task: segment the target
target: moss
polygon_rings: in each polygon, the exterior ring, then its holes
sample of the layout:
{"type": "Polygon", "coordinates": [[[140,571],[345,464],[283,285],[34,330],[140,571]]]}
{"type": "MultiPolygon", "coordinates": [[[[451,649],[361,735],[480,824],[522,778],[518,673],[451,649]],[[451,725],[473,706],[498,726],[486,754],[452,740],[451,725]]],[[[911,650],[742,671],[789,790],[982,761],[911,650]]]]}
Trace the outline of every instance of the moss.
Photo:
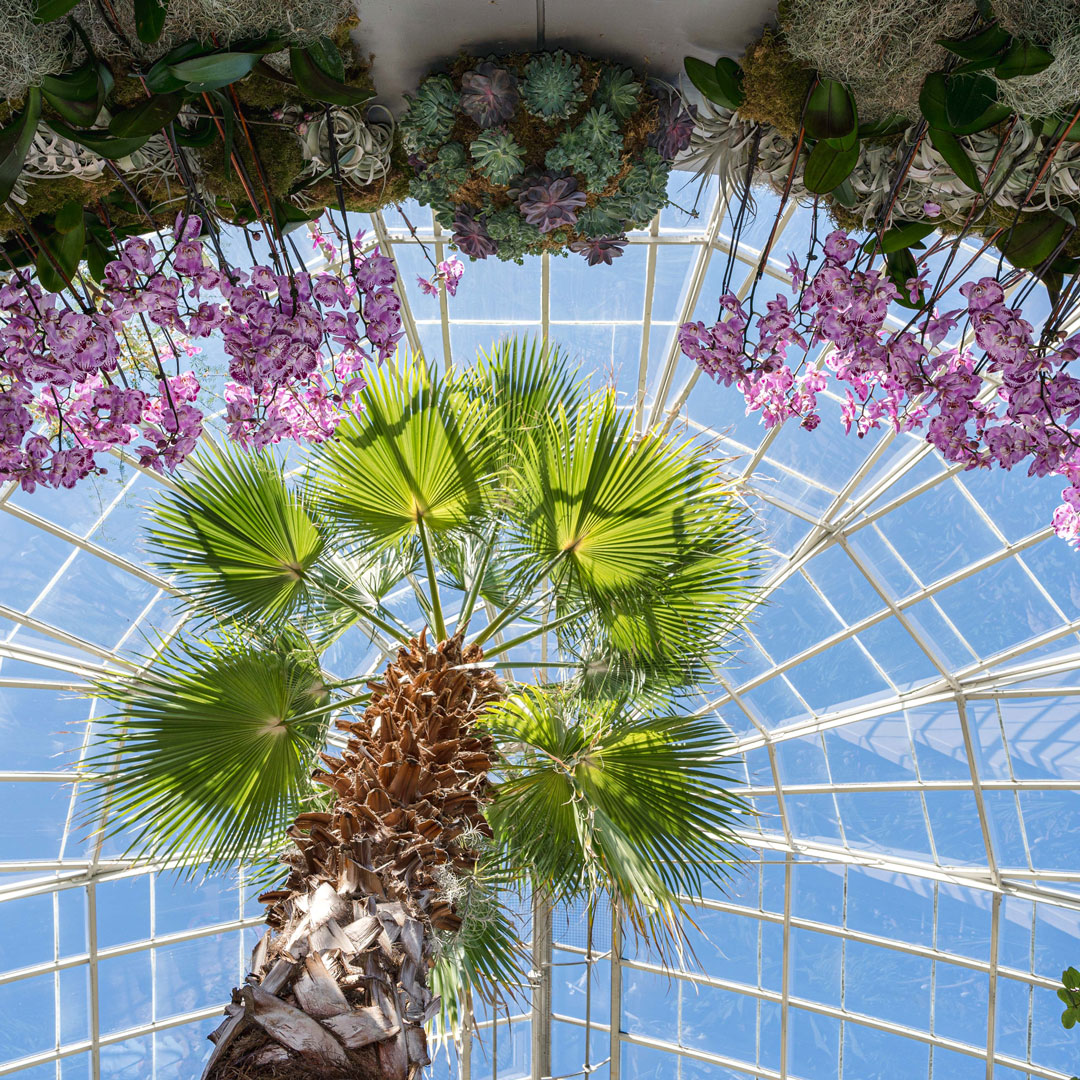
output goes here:
{"type": "Polygon", "coordinates": [[[749,120],[769,124],[786,137],[792,137],[799,127],[805,98],[814,76],[794,60],[774,31],[768,27],[759,41],[749,46],[741,62],[744,78],[745,101],[739,110],[740,117],[749,120]]]}
{"type": "MultiPolygon", "coordinates": [[[[248,116],[248,126],[270,193],[280,198],[288,195],[305,167],[299,139],[292,130],[279,124],[259,122],[259,118],[248,116]]],[[[249,201],[243,182],[234,167],[226,175],[223,143],[216,141],[209,146],[196,151],[207,190],[213,195],[238,205],[249,201]]],[[[251,150],[242,126],[237,124],[234,146],[252,183],[257,204],[266,202],[259,173],[252,158],[251,150]]]]}
{"type": "MultiPolygon", "coordinates": [[[[89,207],[118,187],[118,182],[107,175],[101,179],[90,181],[72,177],[59,177],[47,180],[40,180],[26,185],[27,201],[19,209],[23,217],[32,222],[37,218],[51,216],[69,201],[75,200],[89,207]]],[[[0,234],[22,231],[23,227],[21,219],[5,207],[0,207],[0,234]]]]}

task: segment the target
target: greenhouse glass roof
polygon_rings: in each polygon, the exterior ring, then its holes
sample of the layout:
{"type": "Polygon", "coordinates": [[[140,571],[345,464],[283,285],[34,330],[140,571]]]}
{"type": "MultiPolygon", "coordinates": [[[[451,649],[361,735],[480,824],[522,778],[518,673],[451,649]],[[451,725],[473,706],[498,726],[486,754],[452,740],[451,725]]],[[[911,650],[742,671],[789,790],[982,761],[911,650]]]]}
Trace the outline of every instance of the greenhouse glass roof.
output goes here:
{"type": "MultiPolygon", "coordinates": [[[[700,692],[699,708],[717,711],[735,733],[731,763],[760,815],[742,837],[747,871],[697,908],[687,929],[696,954],[674,973],[613,930],[610,912],[568,911],[522,915],[535,955],[533,1003],[480,1019],[479,1034],[432,1067],[436,1077],[734,1078],[1008,1080],[1072,1077],[1080,1060],[1074,1036],[1061,1029],[1055,988],[1063,966],[1080,961],[1080,727],[1074,722],[1080,684],[1080,562],[1048,525],[1061,482],[949,467],[916,435],[844,436],[837,401],[826,402],[819,430],[763,429],[736,394],[699,377],[675,344],[676,325],[691,317],[713,322],[726,255],[724,202],[706,188],[695,219],[671,208],[637,235],[615,267],[588,268],[580,258],[470,264],[456,299],[428,298],[412,285],[428,264],[404,220],[393,211],[371,222],[369,236],[391,250],[400,267],[408,343],[436,359],[464,362],[505,333],[548,335],[616,391],[637,422],[710,440],[760,522],[768,546],[767,597],[732,658],[700,692]]],[[[78,693],[96,673],[128,667],[156,638],[176,631],[169,584],[150,569],[139,539],[141,510],[165,480],[119,458],[107,476],[68,492],[0,492],[0,734],[0,1077],[186,1080],[198,1076],[223,1003],[242,976],[262,915],[243,880],[179,881],[170,869],[125,861],[121,841],[89,839],[72,779],[90,706],[78,693]]],[[[734,286],[747,290],[775,209],[764,198],[739,254],[734,286]]],[[[788,210],[769,268],[779,285],[788,251],[804,250],[809,216],[788,210]]],[[[381,666],[379,651],[343,645],[334,656],[341,676],[381,666]]],[[[439,258],[448,252],[424,209],[406,209],[439,258]]],[[[676,174],[671,198],[693,203],[697,188],[676,174]]]]}

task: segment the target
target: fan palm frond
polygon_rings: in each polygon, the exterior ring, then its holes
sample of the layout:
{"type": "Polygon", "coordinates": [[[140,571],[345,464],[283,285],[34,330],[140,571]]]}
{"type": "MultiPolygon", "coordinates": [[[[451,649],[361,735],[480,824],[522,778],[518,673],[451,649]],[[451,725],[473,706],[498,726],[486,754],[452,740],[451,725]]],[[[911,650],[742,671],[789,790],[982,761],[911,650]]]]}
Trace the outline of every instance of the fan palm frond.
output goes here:
{"type": "Polygon", "coordinates": [[[721,882],[748,805],[730,791],[735,782],[717,763],[716,756],[731,736],[717,719],[688,715],[636,715],[619,702],[584,703],[559,690],[530,687],[488,708],[483,719],[499,750],[501,779],[487,814],[497,839],[506,845],[511,862],[528,868],[535,882],[560,897],[608,891],[638,925],[670,923],[670,913],[680,906],[680,897],[700,895],[705,881],[721,882]]]}
{"type": "Polygon", "coordinates": [[[282,469],[267,457],[232,449],[201,454],[193,460],[195,471],[177,488],[166,491],[153,510],[148,539],[158,567],[171,574],[189,602],[225,615],[282,621],[304,607],[310,597],[308,575],[326,547],[325,537],[303,497],[287,485],[282,469]]]}
{"type": "Polygon", "coordinates": [[[373,374],[361,396],[362,414],[342,423],[335,438],[320,445],[314,456],[323,507],[341,537],[375,550],[389,547],[422,530],[435,535],[469,524],[485,511],[491,449],[482,437],[486,420],[478,403],[465,403],[436,381],[418,357],[404,358],[399,365],[387,364],[373,374]]]}
{"type": "Polygon", "coordinates": [[[175,644],[157,656],[151,666],[130,681],[101,685],[97,691],[120,705],[119,711],[97,722],[102,726],[84,768],[100,777],[90,799],[90,813],[108,812],[110,833],[127,833],[130,848],[151,856],[209,863],[219,867],[250,861],[281,836],[310,788],[309,777],[313,760],[324,743],[328,720],[327,697],[318,663],[308,649],[270,648],[227,640],[222,643],[188,641],[175,644]]]}

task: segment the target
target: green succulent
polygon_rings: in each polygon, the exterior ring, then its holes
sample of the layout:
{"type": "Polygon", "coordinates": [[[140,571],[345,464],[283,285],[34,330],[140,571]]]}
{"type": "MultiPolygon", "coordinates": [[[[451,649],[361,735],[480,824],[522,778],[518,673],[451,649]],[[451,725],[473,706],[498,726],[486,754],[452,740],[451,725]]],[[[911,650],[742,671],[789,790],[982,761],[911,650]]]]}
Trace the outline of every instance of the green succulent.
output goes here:
{"type": "Polygon", "coordinates": [[[623,232],[625,224],[629,219],[627,211],[632,208],[626,196],[615,196],[600,199],[595,206],[588,207],[579,214],[576,227],[585,236],[589,238],[617,235],[623,232]]]}
{"type": "Polygon", "coordinates": [[[583,139],[593,148],[607,148],[613,145],[621,146],[621,137],[618,130],[618,122],[610,110],[602,104],[599,108],[591,108],[580,122],[577,129],[583,139]]]}
{"type": "Polygon", "coordinates": [[[542,253],[543,247],[543,238],[538,228],[526,221],[516,207],[511,205],[497,209],[490,207],[485,211],[485,222],[488,233],[498,245],[498,258],[522,264],[525,255],[542,253]]]}
{"type": "Polygon", "coordinates": [[[636,111],[642,89],[641,83],[636,80],[629,69],[611,66],[603,68],[593,100],[607,106],[619,120],[625,120],[636,111]]]}
{"type": "Polygon", "coordinates": [[[619,170],[623,144],[614,115],[604,106],[590,110],[575,128],[562,134],[544,159],[548,169],[569,170],[582,177],[586,190],[593,193],[602,191],[619,170]]]}
{"type": "Polygon", "coordinates": [[[446,144],[439,149],[434,161],[427,165],[422,173],[410,181],[410,195],[423,205],[431,206],[436,212],[452,207],[454,193],[469,179],[470,169],[468,157],[463,146],[458,141],[446,144]]]}
{"type": "Polygon", "coordinates": [[[470,153],[479,171],[492,183],[498,185],[508,185],[514,177],[522,172],[524,165],[524,151],[509,132],[496,129],[490,129],[484,132],[470,145],[470,153]]]}
{"type": "Polygon", "coordinates": [[[627,210],[626,219],[641,227],[667,204],[666,189],[670,166],[653,147],[647,147],[642,153],[640,159],[620,182],[618,192],[626,200],[623,204],[627,210]]]}
{"type": "Polygon", "coordinates": [[[585,97],[581,89],[581,75],[579,65],[564,51],[559,51],[541,54],[528,63],[520,89],[526,109],[534,115],[550,121],[568,118],[585,97]]]}
{"type": "Polygon", "coordinates": [[[408,108],[400,123],[400,127],[405,145],[409,150],[422,150],[436,145],[448,136],[454,125],[458,95],[450,77],[444,74],[437,74],[426,79],[419,87],[414,98],[407,94],[408,108]]]}

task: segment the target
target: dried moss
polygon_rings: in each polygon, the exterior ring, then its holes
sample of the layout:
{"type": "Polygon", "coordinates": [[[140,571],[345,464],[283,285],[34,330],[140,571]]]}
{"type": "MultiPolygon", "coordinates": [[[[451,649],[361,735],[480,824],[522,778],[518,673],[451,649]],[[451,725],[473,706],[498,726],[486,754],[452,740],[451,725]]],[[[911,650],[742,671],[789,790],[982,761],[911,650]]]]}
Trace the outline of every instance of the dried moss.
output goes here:
{"type": "Polygon", "coordinates": [[[850,88],[862,119],[873,120],[897,113],[912,119],[919,117],[918,95],[926,75],[945,66],[950,54],[935,42],[940,38],[963,36],[976,14],[975,0],[786,0],[780,15],[781,33],[792,58],[825,76],[843,82],[850,88]]]}
{"type": "Polygon", "coordinates": [[[813,79],[813,74],[793,58],[780,38],[771,28],[767,28],[759,41],[749,46],[741,62],[744,75],[745,101],[738,111],[741,118],[771,125],[786,137],[791,137],[798,129],[807,92],[813,79]]]}

